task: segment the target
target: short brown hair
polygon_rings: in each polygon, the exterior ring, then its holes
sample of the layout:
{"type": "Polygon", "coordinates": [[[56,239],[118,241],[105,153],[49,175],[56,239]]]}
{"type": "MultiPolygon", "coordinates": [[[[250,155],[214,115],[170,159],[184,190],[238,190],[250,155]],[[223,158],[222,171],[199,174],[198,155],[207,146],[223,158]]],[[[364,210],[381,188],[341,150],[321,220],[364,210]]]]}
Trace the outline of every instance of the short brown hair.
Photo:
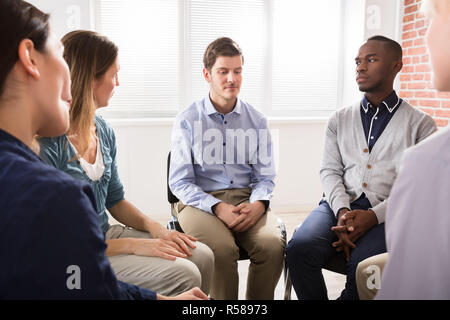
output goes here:
{"type": "Polygon", "coordinates": [[[233,57],[234,56],[241,56],[243,62],[244,62],[244,58],[242,54],[242,51],[236,42],[231,39],[227,37],[221,37],[209,44],[204,54],[203,60],[204,66],[206,69],[210,70],[215,63],[218,57],[221,56],[233,57]]]}

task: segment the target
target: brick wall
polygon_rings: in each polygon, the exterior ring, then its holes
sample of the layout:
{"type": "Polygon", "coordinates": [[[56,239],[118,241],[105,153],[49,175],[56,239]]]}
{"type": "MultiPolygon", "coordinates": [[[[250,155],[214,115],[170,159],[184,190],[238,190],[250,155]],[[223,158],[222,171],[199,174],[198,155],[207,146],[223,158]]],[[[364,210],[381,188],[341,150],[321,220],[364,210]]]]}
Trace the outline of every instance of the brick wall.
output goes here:
{"type": "Polygon", "coordinates": [[[410,103],[413,106],[417,107],[431,115],[435,120],[438,126],[443,127],[448,125],[450,118],[450,93],[441,93],[434,89],[431,79],[431,68],[429,62],[429,56],[427,50],[425,37],[427,29],[427,22],[419,11],[421,0],[404,0],[401,44],[403,49],[403,68],[399,76],[400,84],[399,96],[410,103]]]}

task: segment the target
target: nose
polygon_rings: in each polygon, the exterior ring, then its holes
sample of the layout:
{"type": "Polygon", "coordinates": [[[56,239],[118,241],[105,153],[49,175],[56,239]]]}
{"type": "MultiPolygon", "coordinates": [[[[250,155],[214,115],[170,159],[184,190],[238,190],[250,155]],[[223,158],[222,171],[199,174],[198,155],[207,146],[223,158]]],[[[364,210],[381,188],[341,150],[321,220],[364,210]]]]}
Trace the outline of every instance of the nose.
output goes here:
{"type": "Polygon", "coordinates": [[[232,71],[230,71],[227,76],[227,82],[229,82],[233,83],[235,81],[235,77],[232,71]]]}
{"type": "Polygon", "coordinates": [[[360,64],[356,66],[356,70],[358,73],[362,71],[365,71],[367,67],[366,63],[362,61],[359,63],[360,64]]]}
{"type": "Polygon", "coordinates": [[[120,85],[118,75],[116,75],[115,78],[115,86],[119,86],[120,85]]]}

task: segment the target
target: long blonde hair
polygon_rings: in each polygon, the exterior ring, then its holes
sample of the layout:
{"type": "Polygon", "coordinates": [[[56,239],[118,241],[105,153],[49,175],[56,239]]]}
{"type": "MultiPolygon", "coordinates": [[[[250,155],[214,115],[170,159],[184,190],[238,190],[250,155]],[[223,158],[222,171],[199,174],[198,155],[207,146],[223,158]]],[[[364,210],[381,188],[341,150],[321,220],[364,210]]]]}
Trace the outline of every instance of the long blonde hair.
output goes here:
{"type": "Polygon", "coordinates": [[[83,156],[89,146],[90,130],[94,126],[94,122],[96,107],[93,88],[94,80],[101,78],[109,68],[116,61],[118,54],[118,48],[114,43],[104,36],[102,36],[95,32],[82,30],[77,30],[67,34],[61,39],[64,46],[64,57],[70,69],[71,77],[71,84],[72,102],[70,110],[70,126],[69,133],[78,135],[79,141],[77,148],[80,156],[83,156]]]}

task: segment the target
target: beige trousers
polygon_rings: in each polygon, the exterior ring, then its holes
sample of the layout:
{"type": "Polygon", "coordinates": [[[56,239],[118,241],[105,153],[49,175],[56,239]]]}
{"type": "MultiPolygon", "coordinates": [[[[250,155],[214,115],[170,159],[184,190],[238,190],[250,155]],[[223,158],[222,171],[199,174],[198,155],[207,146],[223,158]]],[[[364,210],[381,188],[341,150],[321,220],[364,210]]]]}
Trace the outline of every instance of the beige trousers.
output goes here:
{"type": "Polygon", "coordinates": [[[378,292],[380,288],[381,284],[381,278],[383,270],[387,262],[388,258],[388,253],[383,253],[368,258],[360,262],[357,267],[356,274],[356,278],[359,298],[362,300],[373,300],[378,292]]]}
{"type": "MultiPolygon", "coordinates": [[[[158,257],[151,257],[125,254],[108,257],[112,268],[118,280],[152,290],[160,294],[168,296],[174,296],[184,292],[194,287],[199,287],[207,294],[209,295],[214,265],[214,256],[209,247],[197,240],[195,249],[191,249],[192,256],[187,258],[177,258],[173,261],[158,257]]],[[[150,234],[120,225],[114,225],[110,227],[105,236],[106,240],[122,238],[150,238],[150,234]]]]}
{"type": "MultiPolygon", "coordinates": [[[[238,299],[239,280],[238,275],[238,267],[239,249],[238,245],[244,249],[250,257],[250,264],[247,283],[246,299],[274,299],[274,290],[281,274],[284,260],[284,252],[285,244],[279,228],[277,228],[275,215],[268,210],[254,226],[245,232],[233,232],[218,218],[214,215],[190,206],[186,206],[179,201],[178,206],[178,219],[183,230],[195,237],[210,247],[214,253],[214,272],[211,290],[211,297],[215,299],[238,299]]],[[[222,190],[210,192],[213,196],[229,204],[236,205],[248,201],[251,194],[251,188],[242,189],[222,190]]]]}

